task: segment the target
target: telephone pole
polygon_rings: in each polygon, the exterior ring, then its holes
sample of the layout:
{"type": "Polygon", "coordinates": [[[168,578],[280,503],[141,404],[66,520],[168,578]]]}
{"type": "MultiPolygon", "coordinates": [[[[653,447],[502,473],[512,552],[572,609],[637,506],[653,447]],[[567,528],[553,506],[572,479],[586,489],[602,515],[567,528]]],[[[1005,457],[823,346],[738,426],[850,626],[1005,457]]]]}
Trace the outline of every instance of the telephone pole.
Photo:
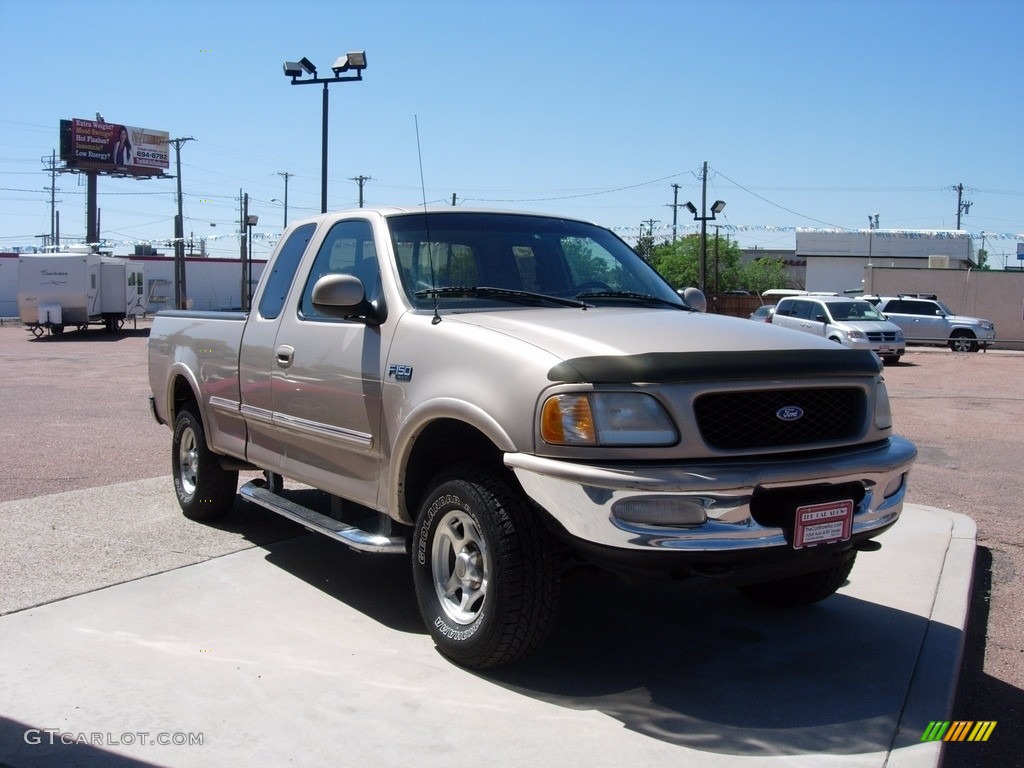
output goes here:
{"type": "Polygon", "coordinates": [[[964,188],[962,182],[954,188],[957,192],[958,198],[957,209],[957,222],[956,229],[961,230],[961,214],[968,214],[972,203],[962,199],[964,188]]]}
{"type": "Polygon", "coordinates": [[[283,200],[284,212],[283,227],[287,229],[288,219],[288,179],[295,174],[293,174],[286,172],[278,172],[277,175],[283,177],[285,185],[284,192],[284,202],[283,200]]]}
{"type": "Polygon", "coordinates": [[[677,213],[679,205],[678,202],[678,194],[681,186],[677,183],[672,183],[673,193],[673,203],[668,207],[671,207],[673,211],[672,230],[672,240],[674,243],[677,239],[677,213]]]}
{"type": "Polygon", "coordinates": [[[174,226],[175,301],[176,309],[187,309],[186,273],[183,225],[183,212],[181,174],[180,151],[182,145],[188,141],[193,141],[194,137],[186,137],[182,138],[169,139],[168,143],[176,149],[177,208],[177,213],[174,226]]]}
{"type": "Polygon", "coordinates": [[[363,189],[366,181],[371,180],[371,177],[360,175],[349,179],[357,182],[359,191],[358,206],[359,208],[363,208],[364,204],[363,193],[363,189]]]}

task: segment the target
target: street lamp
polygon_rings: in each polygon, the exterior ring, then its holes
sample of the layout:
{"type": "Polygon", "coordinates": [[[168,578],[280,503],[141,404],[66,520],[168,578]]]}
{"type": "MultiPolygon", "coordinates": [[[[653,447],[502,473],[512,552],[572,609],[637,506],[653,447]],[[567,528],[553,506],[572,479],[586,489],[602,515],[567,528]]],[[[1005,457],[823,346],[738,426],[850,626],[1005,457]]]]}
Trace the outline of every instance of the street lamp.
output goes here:
{"type": "Polygon", "coordinates": [[[328,87],[330,83],[362,80],[362,70],[366,68],[366,57],[364,51],[355,51],[339,57],[331,68],[334,74],[333,78],[318,78],[316,66],[308,59],[304,57],[297,62],[286,61],[283,66],[284,75],[291,78],[292,85],[323,83],[322,105],[322,159],[321,182],[321,213],[326,213],[327,209],[328,128],[328,87]],[[354,70],[355,74],[343,74],[354,70]],[[303,77],[303,73],[307,74],[311,77],[303,77]]]}
{"type": "Polygon", "coordinates": [[[688,202],[683,206],[694,215],[694,221],[701,221],[701,250],[699,270],[699,289],[706,294],[707,235],[707,221],[716,220],[717,215],[723,211],[726,205],[725,201],[717,200],[712,204],[710,217],[706,212],[706,189],[702,194],[702,206],[700,215],[692,202],[688,202]]]}

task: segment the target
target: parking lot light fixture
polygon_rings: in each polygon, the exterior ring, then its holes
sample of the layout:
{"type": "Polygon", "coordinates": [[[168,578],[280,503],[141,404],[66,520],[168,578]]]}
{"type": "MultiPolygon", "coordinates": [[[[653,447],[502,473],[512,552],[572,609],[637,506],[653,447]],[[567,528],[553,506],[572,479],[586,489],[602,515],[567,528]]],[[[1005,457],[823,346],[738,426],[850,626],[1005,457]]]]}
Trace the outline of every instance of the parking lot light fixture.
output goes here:
{"type": "Polygon", "coordinates": [[[362,80],[362,73],[366,66],[366,58],[365,51],[354,51],[338,58],[332,67],[333,77],[320,78],[317,74],[317,68],[307,57],[302,57],[298,62],[286,61],[283,66],[284,75],[291,78],[292,85],[311,84],[323,84],[322,107],[322,157],[321,180],[321,213],[326,213],[327,209],[328,129],[328,113],[329,105],[328,86],[332,83],[362,80]]]}

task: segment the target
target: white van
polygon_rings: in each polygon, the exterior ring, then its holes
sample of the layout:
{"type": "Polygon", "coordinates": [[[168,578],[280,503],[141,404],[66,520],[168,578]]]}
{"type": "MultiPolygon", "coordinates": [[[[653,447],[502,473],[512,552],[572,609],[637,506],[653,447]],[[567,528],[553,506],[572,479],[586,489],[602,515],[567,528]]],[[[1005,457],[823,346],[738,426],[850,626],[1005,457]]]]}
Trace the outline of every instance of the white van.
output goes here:
{"type": "Polygon", "coordinates": [[[896,325],[890,322],[870,303],[862,299],[833,296],[806,295],[781,299],[772,316],[772,324],[821,336],[854,349],[870,349],[890,364],[898,363],[905,350],[905,339],[903,331],[896,325]]]}

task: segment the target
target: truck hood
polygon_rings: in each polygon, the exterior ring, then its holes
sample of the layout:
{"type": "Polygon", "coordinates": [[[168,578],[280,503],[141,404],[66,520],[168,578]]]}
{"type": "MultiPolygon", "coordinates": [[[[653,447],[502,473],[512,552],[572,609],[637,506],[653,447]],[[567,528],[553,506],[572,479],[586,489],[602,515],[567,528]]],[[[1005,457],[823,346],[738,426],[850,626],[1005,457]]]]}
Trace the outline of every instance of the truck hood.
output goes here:
{"type": "Polygon", "coordinates": [[[631,355],[658,353],[795,350],[800,349],[835,349],[834,343],[801,332],[739,318],[668,309],[591,307],[585,310],[563,308],[471,313],[446,316],[445,321],[453,320],[493,331],[544,350],[561,360],[592,356],[631,355]]]}

